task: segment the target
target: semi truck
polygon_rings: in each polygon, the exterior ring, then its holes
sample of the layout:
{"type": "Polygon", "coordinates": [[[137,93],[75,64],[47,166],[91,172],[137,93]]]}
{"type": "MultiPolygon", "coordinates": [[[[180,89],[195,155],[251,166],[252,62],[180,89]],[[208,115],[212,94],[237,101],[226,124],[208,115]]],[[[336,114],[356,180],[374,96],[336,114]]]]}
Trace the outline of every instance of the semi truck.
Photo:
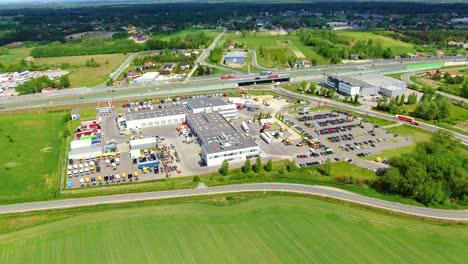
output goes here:
{"type": "Polygon", "coordinates": [[[266,133],[261,133],[260,136],[265,142],[269,144],[270,143],[272,142],[272,139],[265,134],[266,133]]]}
{"type": "Polygon", "coordinates": [[[419,126],[419,123],[415,121],[416,120],[412,117],[405,116],[403,115],[398,115],[394,116],[399,120],[401,121],[405,121],[417,126],[419,126]]]}
{"type": "Polygon", "coordinates": [[[237,77],[233,74],[228,74],[227,75],[223,75],[222,74],[221,79],[231,79],[237,77]]]}
{"type": "Polygon", "coordinates": [[[268,75],[272,74],[272,71],[263,71],[259,74],[262,75],[268,75]]]}
{"type": "Polygon", "coordinates": [[[249,133],[249,129],[248,125],[244,122],[243,123],[242,121],[241,126],[245,132],[249,133]]]}
{"type": "Polygon", "coordinates": [[[146,162],[143,162],[138,165],[138,169],[146,168],[150,168],[155,166],[159,166],[160,162],[158,161],[150,161],[146,162]]]}
{"type": "Polygon", "coordinates": [[[76,138],[80,139],[81,137],[85,136],[89,136],[93,134],[93,131],[91,130],[86,130],[88,131],[83,131],[76,133],[75,134],[76,138]]]}

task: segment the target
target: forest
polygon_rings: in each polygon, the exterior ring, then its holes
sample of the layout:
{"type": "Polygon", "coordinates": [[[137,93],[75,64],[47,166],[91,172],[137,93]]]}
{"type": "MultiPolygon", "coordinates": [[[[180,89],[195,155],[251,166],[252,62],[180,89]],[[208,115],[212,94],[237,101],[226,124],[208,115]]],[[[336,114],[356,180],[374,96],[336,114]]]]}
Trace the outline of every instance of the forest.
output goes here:
{"type": "Polygon", "coordinates": [[[455,138],[450,132],[440,130],[433,135],[429,142],[418,143],[413,152],[399,156],[390,160],[390,169],[374,184],[377,189],[385,192],[394,193],[411,198],[425,205],[430,205],[448,203],[455,203],[461,205],[468,205],[468,156],[464,155],[465,151],[459,140],[455,138]]]}

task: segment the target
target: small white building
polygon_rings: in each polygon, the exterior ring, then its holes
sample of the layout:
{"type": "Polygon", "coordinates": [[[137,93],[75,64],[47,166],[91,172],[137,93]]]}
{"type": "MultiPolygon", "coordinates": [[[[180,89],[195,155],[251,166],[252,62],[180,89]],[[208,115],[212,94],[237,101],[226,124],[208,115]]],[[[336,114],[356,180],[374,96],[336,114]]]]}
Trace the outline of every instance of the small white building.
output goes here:
{"type": "Polygon", "coordinates": [[[338,91],[342,93],[353,97],[360,94],[360,88],[359,86],[355,86],[351,84],[339,81],[338,91]]]}
{"type": "Polygon", "coordinates": [[[222,98],[218,97],[199,97],[197,98],[191,98],[186,100],[186,105],[191,113],[208,113],[222,111],[237,111],[236,105],[231,103],[226,103],[222,98]]]}
{"type": "Polygon", "coordinates": [[[135,130],[141,128],[152,127],[165,125],[180,124],[186,120],[186,115],[185,111],[183,107],[172,107],[174,108],[169,108],[149,110],[134,112],[130,112],[125,115],[125,119],[118,119],[118,126],[122,129],[126,128],[135,130]]]}
{"type": "Polygon", "coordinates": [[[87,147],[72,149],[68,154],[68,158],[71,159],[75,159],[73,160],[80,159],[93,158],[99,155],[102,155],[102,151],[101,147],[97,147],[89,146],[91,147],[87,147]]]}
{"type": "Polygon", "coordinates": [[[154,137],[148,137],[150,138],[146,138],[140,139],[130,140],[130,146],[131,150],[135,150],[152,148],[156,147],[156,138],[154,137]]]}
{"type": "Polygon", "coordinates": [[[159,76],[159,72],[149,72],[145,73],[140,77],[134,79],[133,82],[133,83],[137,83],[141,84],[146,83],[152,83],[156,81],[157,80],[159,76]]]}
{"type": "Polygon", "coordinates": [[[85,148],[90,148],[92,144],[92,140],[90,139],[86,139],[84,140],[75,140],[71,141],[71,148],[72,150],[76,149],[85,148]]]}

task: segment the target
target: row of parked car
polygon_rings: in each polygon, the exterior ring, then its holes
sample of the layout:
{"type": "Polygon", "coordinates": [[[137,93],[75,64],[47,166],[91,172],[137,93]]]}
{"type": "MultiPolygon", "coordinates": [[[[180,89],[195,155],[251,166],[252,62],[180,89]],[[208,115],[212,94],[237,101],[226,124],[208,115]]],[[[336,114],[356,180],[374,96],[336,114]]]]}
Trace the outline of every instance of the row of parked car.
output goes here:
{"type": "Polygon", "coordinates": [[[319,165],[323,163],[322,161],[310,161],[312,162],[308,162],[299,164],[299,165],[301,168],[306,167],[315,166],[319,165]]]}
{"type": "Polygon", "coordinates": [[[346,135],[342,135],[336,136],[328,137],[328,141],[329,140],[334,143],[344,141],[350,141],[354,139],[354,136],[351,134],[344,134],[346,135]]]}
{"type": "Polygon", "coordinates": [[[342,118],[340,119],[327,120],[325,121],[317,122],[318,125],[322,127],[326,126],[335,125],[343,124],[349,122],[353,121],[342,118]]]}
{"type": "Polygon", "coordinates": [[[304,116],[300,116],[298,119],[299,121],[304,122],[304,121],[317,120],[329,118],[337,117],[338,115],[330,113],[325,113],[327,114],[318,114],[310,116],[308,115],[304,116]]]}
{"type": "Polygon", "coordinates": [[[129,181],[138,180],[139,173],[136,170],[133,174],[131,173],[128,174],[124,173],[119,174],[102,176],[92,177],[80,178],[80,183],[81,187],[88,186],[93,186],[99,184],[99,185],[106,184],[124,182],[129,181]]]}
{"type": "Polygon", "coordinates": [[[348,125],[333,127],[325,128],[317,131],[317,134],[322,135],[328,134],[332,134],[347,131],[351,131],[352,129],[353,128],[357,126],[356,124],[350,124],[352,125],[348,125]]]}

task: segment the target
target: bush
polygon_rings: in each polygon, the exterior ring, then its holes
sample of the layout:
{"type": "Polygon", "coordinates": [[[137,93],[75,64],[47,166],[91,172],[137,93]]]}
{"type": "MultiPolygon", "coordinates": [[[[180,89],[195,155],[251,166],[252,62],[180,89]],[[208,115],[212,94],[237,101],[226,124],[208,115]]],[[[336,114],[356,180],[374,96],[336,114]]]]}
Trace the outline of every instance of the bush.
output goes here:
{"type": "Polygon", "coordinates": [[[242,168],[242,172],[246,173],[250,172],[251,168],[251,165],[249,157],[248,159],[247,157],[244,165],[242,168]]]}
{"type": "Polygon", "coordinates": [[[193,182],[197,183],[201,181],[199,180],[201,180],[199,176],[194,176],[193,181],[193,182]]]}
{"type": "Polygon", "coordinates": [[[297,168],[295,160],[289,160],[288,164],[287,165],[287,171],[290,172],[296,171],[297,168]]]}
{"type": "Polygon", "coordinates": [[[256,162],[252,168],[255,173],[260,173],[262,170],[263,169],[261,160],[260,156],[257,156],[256,161],[256,162]]]}
{"type": "Polygon", "coordinates": [[[229,172],[229,165],[227,160],[224,160],[220,167],[219,172],[221,175],[226,176],[229,172]]]}
{"type": "Polygon", "coordinates": [[[273,164],[271,159],[266,163],[265,168],[264,166],[265,171],[270,172],[272,171],[272,168],[273,164]]]}

